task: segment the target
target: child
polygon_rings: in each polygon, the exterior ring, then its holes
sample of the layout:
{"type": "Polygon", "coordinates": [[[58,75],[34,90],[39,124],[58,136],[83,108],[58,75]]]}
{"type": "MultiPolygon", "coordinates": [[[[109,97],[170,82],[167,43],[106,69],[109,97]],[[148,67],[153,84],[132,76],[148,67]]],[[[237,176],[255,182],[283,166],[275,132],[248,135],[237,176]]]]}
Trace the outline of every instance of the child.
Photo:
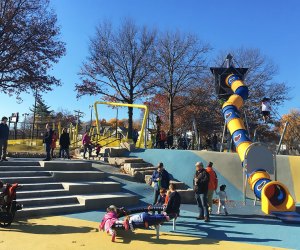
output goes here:
{"type": "Polygon", "coordinates": [[[164,188],[160,188],[160,194],[158,198],[157,203],[154,205],[163,206],[165,204],[166,196],[166,189],[164,188]]]}
{"type": "Polygon", "coordinates": [[[128,223],[126,223],[118,220],[117,209],[117,207],[113,205],[111,205],[111,206],[107,208],[107,212],[101,222],[99,226],[100,231],[103,230],[104,230],[112,236],[112,242],[114,242],[116,237],[116,232],[113,228],[113,227],[116,223],[121,224],[122,222],[123,226],[124,224],[125,230],[129,230],[128,223]]]}
{"type": "Polygon", "coordinates": [[[262,102],[261,106],[263,119],[266,124],[267,122],[270,118],[270,114],[271,108],[269,100],[271,99],[265,97],[262,100],[262,102]]]}
{"type": "Polygon", "coordinates": [[[166,194],[165,201],[166,202],[162,205],[165,207],[167,206],[169,199],[170,193],[171,195],[171,190],[168,190],[166,194]]]}
{"type": "Polygon", "coordinates": [[[97,144],[96,147],[96,157],[98,157],[100,152],[101,148],[100,144],[97,144]]]}
{"type": "Polygon", "coordinates": [[[148,213],[144,212],[142,213],[130,216],[127,217],[124,222],[124,228],[126,224],[126,228],[130,227],[133,232],[134,228],[134,223],[144,223],[145,228],[148,228],[150,223],[150,225],[153,225],[160,224],[166,221],[170,221],[170,217],[164,214],[160,214],[152,215],[148,213]]]}
{"type": "Polygon", "coordinates": [[[221,205],[225,213],[225,215],[229,215],[228,214],[225,204],[227,201],[227,195],[225,191],[226,187],[226,185],[224,184],[220,186],[220,191],[215,193],[219,196],[219,201],[217,214],[220,214],[220,211],[221,205]]]}

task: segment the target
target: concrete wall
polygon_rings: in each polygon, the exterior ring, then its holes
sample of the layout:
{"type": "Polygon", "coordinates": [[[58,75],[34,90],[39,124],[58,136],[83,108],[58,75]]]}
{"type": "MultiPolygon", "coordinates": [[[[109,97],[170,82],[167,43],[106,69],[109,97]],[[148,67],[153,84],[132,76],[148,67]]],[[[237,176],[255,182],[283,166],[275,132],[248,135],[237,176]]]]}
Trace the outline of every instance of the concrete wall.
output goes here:
{"type": "MultiPolygon", "coordinates": [[[[140,150],[130,153],[130,156],[133,156],[142,158],[146,161],[155,165],[159,162],[163,162],[166,168],[173,177],[184,182],[191,187],[192,186],[193,176],[195,169],[195,163],[199,161],[203,162],[205,166],[211,160],[214,164],[214,168],[218,176],[219,184],[227,184],[227,192],[230,199],[235,200],[242,200],[243,198],[242,167],[238,155],[234,153],[223,153],[207,151],[174,150],[147,149],[145,150],[140,150]]],[[[300,200],[300,157],[290,156],[277,156],[278,180],[287,186],[295,199],[299,202],[300,200]]],[[[247,196],[251,198],[254,197],[253,193],[248,186],[247,196]]]]}

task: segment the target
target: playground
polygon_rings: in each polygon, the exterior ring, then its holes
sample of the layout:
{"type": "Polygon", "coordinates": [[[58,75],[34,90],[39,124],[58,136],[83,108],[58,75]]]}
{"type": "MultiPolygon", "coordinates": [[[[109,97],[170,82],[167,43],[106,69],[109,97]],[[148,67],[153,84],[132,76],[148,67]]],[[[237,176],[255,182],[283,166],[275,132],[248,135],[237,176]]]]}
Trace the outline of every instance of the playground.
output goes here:
{"type": "Polygon", "coordinates": [[[130,1],[12,0],[0,0],[0,63],[1,67],[0,92],[0,250],[39,250],[98,249],[119,250],[140,249],[144,250],[205,249],[300,249],[300,111],[299,106],[298,41],[300,37],[297,31],[300,3],[273,1],[271,5],[262,1],[221,1],[216,4],[211,1],[130,1]]]}

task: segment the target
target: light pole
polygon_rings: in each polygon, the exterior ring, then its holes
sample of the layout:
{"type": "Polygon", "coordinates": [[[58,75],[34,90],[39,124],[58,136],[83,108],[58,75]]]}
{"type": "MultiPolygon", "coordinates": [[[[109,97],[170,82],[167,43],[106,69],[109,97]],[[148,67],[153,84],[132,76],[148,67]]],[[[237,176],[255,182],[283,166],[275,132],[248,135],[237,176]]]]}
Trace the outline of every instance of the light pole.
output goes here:
{"type": "Polygon", "coordinates": [[[90,117],[90,128],[92,128],[92,114],[94,105],[93,107],[93,105],[89,105],[90,110],[91,108],[90,117]]]}
{"type": "Polygon", "coordinates": [[[29,113],[25,113],[21,115],[24,116],[24,121],[23,125],[24,123],[23,128],[23,132],[25,135],[26,121],[27,116],[29,116],[29,113]]]}

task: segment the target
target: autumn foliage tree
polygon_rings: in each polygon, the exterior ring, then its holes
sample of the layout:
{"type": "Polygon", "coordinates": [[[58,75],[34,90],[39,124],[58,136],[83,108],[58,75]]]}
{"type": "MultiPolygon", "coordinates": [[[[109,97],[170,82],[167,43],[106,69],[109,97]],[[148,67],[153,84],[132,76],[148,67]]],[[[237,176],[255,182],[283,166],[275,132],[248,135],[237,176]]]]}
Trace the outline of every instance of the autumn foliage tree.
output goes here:
{"type": "MultiPolygon", "coordinates": [[[[103,22],[97,27],[95,36],[90,41],[89,55],[87,60],[83,65],[80,73],[81,83],[76,84],[76,88],[78,96],[87,95],[100,95],[105,99],[129,104],[133,104],[137,100],[145,96],[153,86],[152,83],[153,79],[154,55],[154,47],[156,32],[146,27],[140,27],[130,20],[125,20],[118,28],[114,28],[109,22],[103,22]]],[[[133,120],[133,107],[128,108],[129,127],[128,130],[128,137],[132,138],[133,120]]]]}
{"type": "Polygon", "coordinates": [[[283,143],[287,144],[287,148],[290,152],[291,149],[297,149],[299,153],[300,137],[300,110],[296,109],[293,109],[295,110],[291,110],[288,114],[283,115],[280,122],[280,127],[279,125],[278,129],[281,135],[282,134],[286,122],[288,122],[288,124],[286,132],[283,143]]]}
{"type": "Polygon", "coordinates": [[[0,92],[7,94],[15,94],[18,98],[21,92],[27,92],[33,89],[38,89],[42,92],[52,90],[53,86],[59,85],[60,81],[47,73],[54,63],[57,63],[60,58],[65,54],[65,44],[60,39],[60,29],[57,25],[57,18],[55,12],[49,8],[49,0],[0,0],[0,92]]]}

